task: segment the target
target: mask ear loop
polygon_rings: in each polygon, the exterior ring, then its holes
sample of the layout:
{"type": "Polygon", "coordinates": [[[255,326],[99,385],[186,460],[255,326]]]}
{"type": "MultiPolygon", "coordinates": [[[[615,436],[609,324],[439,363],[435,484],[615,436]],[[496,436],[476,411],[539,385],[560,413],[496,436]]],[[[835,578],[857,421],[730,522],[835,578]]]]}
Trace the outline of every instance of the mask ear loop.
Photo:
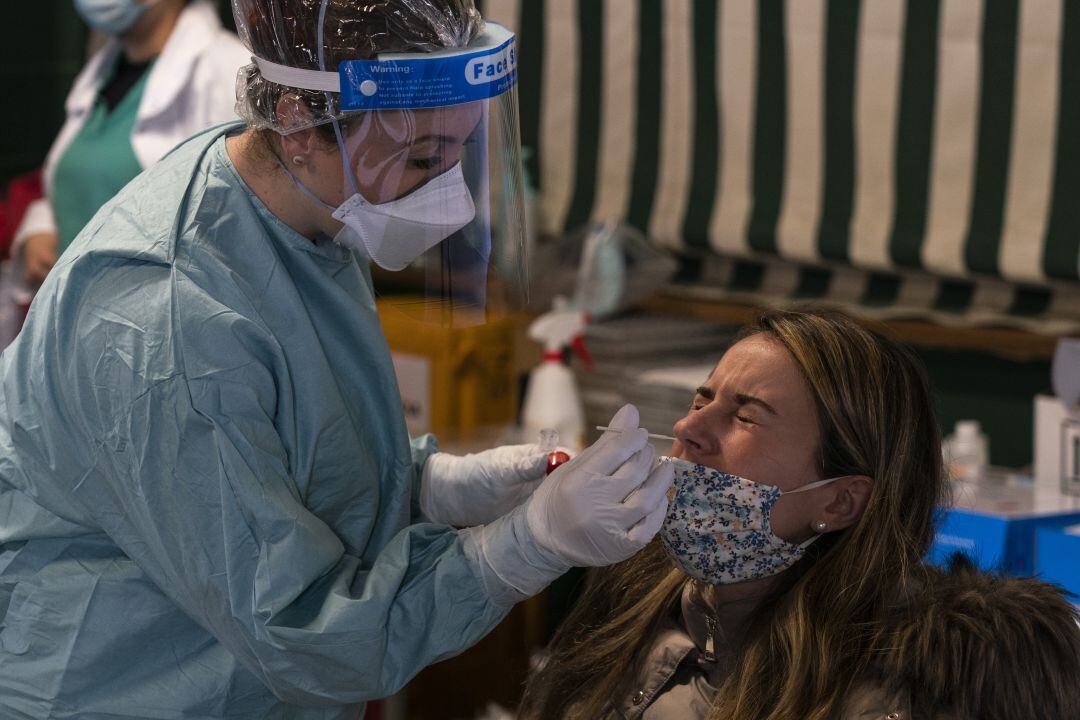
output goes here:
{"type": "MultiPolygon", "coordinates": [[[[812,482],[793,490],[785,492],[781,494],[795,494],[809,491],[829,484],[848,476],[844,475],[812,482]]],[[[821,537],[825,533],[816,533],[810,538],[799,545],[800,549],[805,549],[815,541],[821,537]]]]}
{"type": "MultiPolygon", "coordinates": [[[[348,179],[355,195],[361,194],[355,177],[350,166],[342,132],[336,114],[336,110],[330,115],[342,160],[343,173],[348,179]]],[[[322,0],[318,19],[317,38],[319,69],[326,72],[325,59],[324,36],[325,17],[328,8],[329,0],[322,0]]],[[[331,91],[325,91],[328,112],[334,107],[334,103],[331,91]]]]}
{"type": "Polygon", "coordinates": [[[276,153],[272,153],[275,160],[280,167],[290,178],[296,187],[315,202],[324,206],[332,212],[337,208],[320,198],[303,184],[283,161],[278,157],[276,153]]]}
{"type": "Polygon", "coordinates": [[[788,491],[786,491],[782,494],[795,494],[809,491],[832,483],[847,476],[839,476],[812,482],[798,488],[788,491]]]}

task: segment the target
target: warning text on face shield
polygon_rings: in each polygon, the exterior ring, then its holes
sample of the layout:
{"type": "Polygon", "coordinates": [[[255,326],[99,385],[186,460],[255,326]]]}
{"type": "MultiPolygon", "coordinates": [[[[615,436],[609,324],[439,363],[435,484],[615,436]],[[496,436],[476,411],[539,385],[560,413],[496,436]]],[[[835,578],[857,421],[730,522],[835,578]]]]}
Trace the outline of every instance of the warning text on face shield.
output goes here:
{"type": "Polygon", "coordinates": [[[516,82],[516,48],[512,37],[497,48],[457,55],[431,54],[427,56],[418,53],[408,57],[373,60],[353,60],[339,63],[341,110],[415,109],[448,106],[494,98],[510,90],[516,82]]]}

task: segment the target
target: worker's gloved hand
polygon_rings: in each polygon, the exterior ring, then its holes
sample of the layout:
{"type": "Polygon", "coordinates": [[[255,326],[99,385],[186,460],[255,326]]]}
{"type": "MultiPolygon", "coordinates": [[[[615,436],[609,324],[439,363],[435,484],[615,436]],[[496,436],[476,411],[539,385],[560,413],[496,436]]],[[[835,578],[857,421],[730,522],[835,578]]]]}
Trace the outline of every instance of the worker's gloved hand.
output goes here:
{"type": "Polygon", "coordinates": [[[638,412],[631,404],[619,410],[609,426],[622,432],[607,432],[595,444],[550,474],[524,505],[489,524],[465,530],[465,548],[494,603],[511,604],[535,594],[572,566],[603,566],[627,559],[647,544],[659,530],[667,511],[667,492],[673,481],[674,471],[669,462],[654,466],[654,451],[648,443],[646,431],[638,428],[638,412]]]}
{"type": "Polygon", "coordinates": [[[458,456],[445,453],[435,453],[425,462],[420,489],[420,510],[429,521],[460,527],[466,527],[488,523],[509,512],[523,502],[544,479],[547,465],[547,453],[534,444],[497,447],[480,453],[458,456]]]}
{"type": "Polygon", "coordinates": [[[610,427],[621,432],[607,432],[593,445],[553,472],[535,492],[528,505],[527,524],[537,544],[567,564],[574,566],[605,566],[627,559],[647,544],[660,529],[667,510],[667,493],[673,482],[674,470],[669,463],[655,464],[655,451],[648,442],[647,431],[638,427],[638,412],[634,406],[626,405],[611,420],[610,427]]]}

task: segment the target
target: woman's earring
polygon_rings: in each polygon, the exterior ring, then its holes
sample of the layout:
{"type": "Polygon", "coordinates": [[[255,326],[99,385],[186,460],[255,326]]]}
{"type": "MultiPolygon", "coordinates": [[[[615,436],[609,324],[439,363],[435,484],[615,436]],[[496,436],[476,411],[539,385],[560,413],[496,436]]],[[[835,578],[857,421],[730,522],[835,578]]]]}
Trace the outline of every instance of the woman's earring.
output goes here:
{"type": "Polygon", "coordinates": [[[292,157],[292,163],[297,166],[300,166],[304,164],[304,157],[297,155],[292,157]]]}
{"type": "Polygon", "coordinates": [[[827,522],[820,520],[815,521],[811,524],[814,531],[819,534],[824,533],[827,529],[827,522]]]}

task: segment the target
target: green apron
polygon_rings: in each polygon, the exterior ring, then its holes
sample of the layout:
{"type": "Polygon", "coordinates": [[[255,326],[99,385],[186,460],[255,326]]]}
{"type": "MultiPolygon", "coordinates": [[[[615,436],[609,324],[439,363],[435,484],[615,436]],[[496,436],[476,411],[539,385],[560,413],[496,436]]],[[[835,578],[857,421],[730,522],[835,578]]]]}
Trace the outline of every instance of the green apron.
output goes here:
{"type": "Polygon", "coordinates": [[[51,201],[58,232],[58,254],[62,254],[98,210],[143,169],[135,154],[131,139],[139,107],[150,71],[149,67],[111,112],[101,97],[97,98],[84,125],[60,157],[54,173],[51,201]]]}

